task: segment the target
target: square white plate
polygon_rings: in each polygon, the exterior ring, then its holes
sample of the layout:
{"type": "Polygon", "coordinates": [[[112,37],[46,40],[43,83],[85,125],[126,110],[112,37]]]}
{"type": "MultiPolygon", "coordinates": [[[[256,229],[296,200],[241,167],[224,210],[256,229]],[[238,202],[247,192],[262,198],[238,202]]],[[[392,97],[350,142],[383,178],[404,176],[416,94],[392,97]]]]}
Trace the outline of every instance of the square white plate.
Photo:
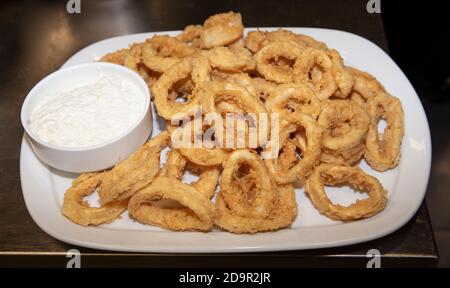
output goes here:
{"type": "MultiPolygon", "coordinates": [[[[72,223],[59,212],[65,190],[70,186],[71,180],[77,176],[56,170],[40,162],[33,153],[25,135],[22,143],[20,165],[22,190],[28,211],[39,227],[52,236],[62,241],[85,247],[109,250],[141,252],[177,252],[186,253],[275,251],[332,247],[352,244],[379,238],[396,230],[405,224],[416,212],[423,200],[427,185],[431,162],[431,143],[428,123],[421,103],[413,87],[400,69],[386,53],[373,43],[356,35],[336,30],[305,28],[286,28],[294,32],[306,34],[326,43],[329,47],[337,49],[345,59],[345,63],[370,73],[377,77],[389,92],[401,99],[405,115],[405,135],[403,140],[401,161],[397,168],[383,173],[374,172],[363,160],[361,167],[368,173],[377,177],[389,192],[389,200],[385,210],[371,218],[355,222],[345,223],[331,220],[319,214],[305,195],[303,189],[297,189],[297,197],[299,213],[291,228],[253,235],[236,235],[216,230],[209,233],[195,232],[174,232],[140,224],[131,220],[126,213],[118,220],[111,224],[85,228],[72,223]]],[[[127,47],[130,43],[138,42],[157,34],[175,35],[181,31],[171,31],[128,35],[104,40],[86,47],[68,60],[62,67],[98,60],[103,54],[127,47]]],[[[351,204],[358,196],[348,188],[331,188],[326,191],[334,203],[351,204]]],[[[160,123],[155,116],[153,136],[160,132],[160,123]]]]}

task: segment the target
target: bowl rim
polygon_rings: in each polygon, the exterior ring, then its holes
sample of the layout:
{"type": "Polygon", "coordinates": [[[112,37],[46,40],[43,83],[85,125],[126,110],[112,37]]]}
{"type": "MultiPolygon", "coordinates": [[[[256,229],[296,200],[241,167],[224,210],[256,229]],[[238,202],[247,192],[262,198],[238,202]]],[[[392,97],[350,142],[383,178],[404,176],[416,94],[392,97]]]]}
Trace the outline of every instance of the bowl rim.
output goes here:
{"type": "Polygon", "coordinates": [[[78,152],[94,150],[105,147],[121,140],[127,136],[139,126],[149,112],[151,104],[150,92],[148,86],[139,74],[132,70],[123,66],[117,64],[104,62],[93,62],[91,63],[85,63],[59,69],[44,77],[29,91],[22,104],[21,111],[21,123],[27,135],[34,141],[35,141],[41,145],[56,150],[61,151],[78,152]],[[25,107],[29,106],[30,99],[39,93],[35,92],[40,88],[46,85],[60,74],[65,72],[77,70],[81,68],[91,67],[94,68],[99,66],[106,67],[112,71],[115,70],[120,70],[133,77],[138,81],[138,88],[143,88],[144,94],[145,108],[140,116],[134,124],[124,132],[118,136],[103,143],[78,148],[76,147],[68,147],[51,144],[43,140],[32,131],[25,118],[25,107]]]}

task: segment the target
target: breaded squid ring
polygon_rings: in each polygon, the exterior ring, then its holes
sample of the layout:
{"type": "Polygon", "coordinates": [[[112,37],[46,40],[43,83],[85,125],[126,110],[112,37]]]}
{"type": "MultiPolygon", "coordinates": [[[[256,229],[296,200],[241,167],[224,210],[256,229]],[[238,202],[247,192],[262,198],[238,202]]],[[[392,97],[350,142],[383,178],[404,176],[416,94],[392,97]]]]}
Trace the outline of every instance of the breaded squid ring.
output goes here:
{"type": "Polygon", "coordinates": [[[265,32],[257,30],[258,31],[252,31],[248,32],[244,40],[245,44],[245,47],[254,53],[257,53],[263,46],[262,42],[266,39],[266,35],[265,32]]]}
{"type": "Polygon", "coordinates": [[[264,102],[273,90],[273,89],[277,87],[277,83],[266,80],[263,78],[255,77],[257,78],[252,78],[252,82],[254,87],[255,87],[256,94],[260,100],[264,102]]]}
{"type": "Polygon", "coordinates": [[[324,148],[320,158],[321,163],[330,163],[346,165],[350,165],[352,166],[357,164],[362,158],[364,154],[364,142],[354,147],[342,150],[337,152],[328,150],[324,148]]]}
{"type": "Polygon", "coordinates": [[[177,149],[173,149],[168,152],[167,156],[167,160],[160,172],[159,176],[173,177],[179,180],[181,179],[184,171],[188,168],[190,172],[195,172],[196,175],[198,175],[198,179],[190,184],[192,186],[207,197],[207,198],[211,198],[214,194],[217,184],[219,176],[219,171],[218,167],[214,166],[210,167],[206,167],[195,165],[188,163],[187,159],[177,149]]]}
{"type": "Polygon", "coordinates": [[[163,132],[146,143],[129,157],[118,164],[104,175],[98,192],[102,204],[110,203],[110,202],[129,198],[131,196],[139,190],[148,185],[160,171],[160,153],[169,143],[169,135],[167,132],[163,132]]]}
{"type": "Polygon", "coordinates": [[[322,154],[321,161],[329,163],[347,163],[352,165],[361,159],[364,153],[364,143],[369,127],[369,116],[365,110],[355,102],[346,100],[327,100],[322,103],[322,110],[318,119],[318,124],[323,127],[324,132],[322,154]]]}
{"type": "Polygon", "coordinates": [[[142,61],[142,57],[143,45],[142,43],[135,43],[129,46],[128,52],[125,56],[122,63],[120,64],[134,71],[140,75],[147,83],[148,87],[151,87],[155,81],[160,77],[160,73],[149,69],[142,61]]]}
{"type": "Polygon", "coordinates": [[[387,201],[387,192],[376,178],[365,173],[359,167],[343,166],[338,166],[334,164],[322,164],[316,167],[312,175],[307,179],[306,184],[305,191],[310,198],[314,206],[323,214],[332,219],[346,221],[351,221],[370,217],[380,212],[385,208],[387,201]],[[370,198],[359,200],[355,203],[345,207],[338,204],[333,204],[324,191],[324,185],[339,185],[344,183],[349,183],[353,188],[365,190],[370,198]]]}
{"type": "Polygon", "coordinates": [[[378,171],[384,171],[396,167],[399,161],[400,155],[401,144],[404,133],[404,114],[400,100],[386,93],[382,93],[372,99],[367,103],[367,107],[370,118],[370,125],[366,140],[365,159],[372,168],[378,171]],[[382,134],[378,132],[378,123],[381,118],[386,120],[386,128],[382,134]]]}
{"type": "Polygon", "coordinates": [[[120,65],[124,65],[125,59],[130,52],[130,48],[126,48],[120,50],[103,55],[99,60],[101,62],[105,62],[112,63],[120,65]]]}
{"type": "Polygon", "coordinates": [[[256,98],[258,97],[258,92],[253,80],[247,73],[242,72],[240,73],[234,73],[218,81],[223,81],[227,82],[236,83],[244,87],[256,98]]]}
{"type": "Polygon", "coordinates": [[[225,161],[220,179],[221,195],[227,203],[230,209],[235,215],[249,217],[266,217],[270,214],[275,196],[272,183],[263,162],[258,155],[247,150],[239,150],[232,153],[229,158],[225,161]]]}
{"type": "Polygon", "coordinates": [[[203,49],[205,48],[208,49],[216,47],[223,46],[230,44],[237,40],[243,36],[244,27],[242,22],[242,18],[240,13],[235,13],[231,11],[227,13],[222,13],[214,15],[205,20],[202,30],[200,34],[200,38],[196,39],[199,41],[194,41],[194,45],[195,45],[203,49]]]}
{"type": "MultiPolygon", "coordinates": [[[[245,87],[253,96],[263,102],[264,102],[270,93],[277,85],[276,83],[268,81],[262,78],[251,78],[248,74],[244,72],[236,73],[230,73],[218,70],[214,70],[211,72],[213,81],[219,81],[231,83],[235,83],[245,87]]],[[[238,112],[238,110],[235,111],[238,112]]]]}
{"type": "Polygon", "coordinates": [[[330,57],[333,64],[332,72],[338,89],[334,92],[333,97],[343,99],[347,98],[350,94],[354,85],[355,81],[350,71],[345,68],[343,60],[339,52],[333,49],[326,51],[330,57]]]}
{"type": "Polygon", "coordinates": [[[186,43],[190,43],[199,38],[201,34],[203,29],[201,25],[189,25],[184,28],[183,32],[175,37],[179,40],[186,43]]]}
{"type": "Polygon", "coordinates": [[[294,33],[287,30],[280,29],[275,31],[252,31],[248,33],[245,39],[245,44],[248,49],[255,53],[259,51],[262,48],[273,42],[280,41],[292,41],[300,46],[305,48],[310,47],[318,49],[325,49],[328,47],[322,42],[318,41],[311,37],[306,35],[294,33]]]}
{"type": "Polygon", "coordinates": [[[280,166],[287,170],[293,167],[298,160],[297,153],[297,147],[290,139],[284,143],[280,150],[278,157],[278,162],[280,166]]]}
{"type": "Polygon", "coordinates": [[[105,173],[89,173],[81,175],[73,181],[72,185],[65,193],[63,203],[61,209],[63,215],[67,217],[71,221],[82,226],[97,225],[105,223],[110,223],[116,219],[124,212],[127,207],[128,199],[109,203],[98,208],[90,207],[88,205],[83,199],[85,197],[95,192],[102,181],[105,173]]]}
{"type": "Polygon", "coordinates": [[[227,150],[220,148],[183,148],[179,148],[181,154],[192,162],[198,165],[205,166],[212,166],[221,165],[226,158],[228,157],[229,153],[227,150]]]}
{"type": "Polygon", "coordinates": [[[204,54],[208,59],[212,67],[220,70],[234,72],[253,70],[255,68],[256,64],[254,60],[250,51],[245,48],[238,48],[232,49],[225,47],[217,47],[210,50],[205,51],[204,54]]]}
{"type": "Polygon", "coordinates": [[[306,151],[307,144],[305,138],[304,131],[301,131],[302,133],[297,132],[293,134],[291,134],[288,140],[284,142],[279,153],[278,158],[278,163],[282,169],[288,170],[295,166],[297,162],[302,156],[302,151],[306,151]],[[300,153],[297,154],[298,149],[300,153]]]}
{"type": "Polygon", "coordinates": [[[351,97],[352,99],[361,104],[364,104],[376,96],[381,93],[385,93],[385,89],[381,83],[377,81],[377,79],[368,73],[364,72],[352,67],[345,67],[350,72],[354,79],[354,83],[353,90],[351,97]]]}
{"type": "Polygon", "coordinates": [[[144,46],[140,43],[135,43],[130,46],[129,53],[127,53],[124,59],[123,65],[128,68],[137,72],[138,72],[138,67],[139,65],[142,61],[142,46],[144,46]]]}
{"type": "MultiPolygon", "coordinates": [[[[142,208],[140,212],[136,212],[136,219],[141,222],[149,224],[155,224],[164,228],[178,230],[207,230],[209,225],[198,219],[192,218],[190,210],[176,201],[176,199],[166,198],[158,203],[141,203],[142,206],[146,205],[148,207],[142,208]],[[187,217],[189,220],[186,225],[178,223],[178,218],[187,217]]],[[[194,167],[199,176],[196,182],[188,184],[209,199],[214,195],[215,190],[219,176],[219,169],[216,167],[194,167]]],[[[167,154],[167,159],[163,167],[160,172],[159,177],[168,177],[179,184],[188,162],[177,150],[172,149],[167,154]]],[[[191,166],[189,171],[193,171],[191,166]]]]}
{"type": "Polygon", "coordinates": [[[305,151],[302,151],[303,155],[302,159],[297,162],[293,167],[283,167],[277,158],[264,160],[265,165],[273,179],[280,184],[290,184],[303,181],[309,174],[313,168],[319,161],[321,152],[322,134],[322,129],[311,117],[303,113],[296,113],[298,114],[293,114],[286,118],[286,121],[282,122],[280,126],[280,132],[279,139],[280,147],[283,147],[284,143],[289,140],[290,134],[300,129],[304,129],[304,133],[306,141],[306,147],[305,151]]]}
{"type": "MultiPolygon", "coordinates": [[[[254,127],[258,137],[255,144],[259,147],[263,145],[258,133],[262,133],[264,130],[269,131],[270,125],[269,123],[263,123],[258,119],[267,112],[267,111],[263,103],[258,99],[243,86],[233,82],[215,81],[204,83],[196,89],[197,96],[204,99],[204,112],[215,112],[223,115],[227,113],[232,113],[235,115],[239,113],[246,117],[253,119],[254,124],[259,127],[254,127]]],[[[235,137],[234,141],[239,141],[245,145],[241,146],[249,147],[249,143],[248,139],[249,131],[247,126],[244,132],[244,139],[238,139],[242,137],[235,137]]],[[[237,147],[237,144],[233,147],[226,147],[233,149],[237,147]]],[[[224,128],[226,123],[226,119],[224,119],[224,128]]],[[[234,134],[238,134],[237,132],[233,132],[234,134]]],[[[236,125],[235,129],[238,130],[236,125]]]]}
{"type": "Polygon", "coordinates": [[[259,73],[264,76],[265,79],[279,83],[293,82],[293,68],[289,66],[277,66],[276,63],[280,59],[286,59],[289,61],[295,62],[297,58],[302,55],[302,51],[300,47],[294,42],[290,41],[285,41],[281,42],[274,42],[269,44],[257,52],[254,56],[256,63],[256,68],[259,73]],[[275,64],[271,63],[275,60],[275,64]]]}
{"type": "Polygon", "coordinates": [[[274,188],[274,192],[276,195],[276,199],[274,200],[273,207],[269,215],[263,218],[255,217],[248,217],[238,216],[230,210],[228,203],[226,203],[221,193],[218,194],[215,205],[216,211],[215,224],[224,230],[234,233],[242,234],[243,233],[249,233],[251,234],[259,232],[276,230],[287,227],[295,220],[297,213],[297,203],[294,188],[290,185],[286,185],[284,186],[279,186],[274,188]]]}
{"type": "Polygon", "coordinates": [[[209,199],[210,198],[214,195],[217,185],[219,177],[219,171],[218,167],[213,166],[207,167],[198,166],[199,171],[199,173],[198,171],[199,176],[198,180],[190,184],[192,186],[204,195],[209,199]]]}
{"type": "Polygon", "coordinates": [[[235,105],[240,110],[225,111],[228,112],[232,112],[236,113],[240,112],[249,113],[253,113],[257,115],[260,113],[268,113],[263,103],[257,99],[243,86],[235,82],[214,81],[201,84],[195,92],[204,100],[204,108],[205,112],[221,112],[217,110],[217,105],[221,102],[223,102],[235,105]]]}
{"type": "Polygon", "coordinates": [[[187,101],[184,103],[175,102],[170,95],[170,89],[179,81],[191,77],[194,83],[194,87],[205,81],[209,81],[210,78],[209,74],[210,68],[207,58],[199,56],[201,57],[191,57],[185,58],[174,65],[159,78],[157,82],[153,85],[152,90],[155,98],[154,103],[160,116],[168,120],[170,120],[179,113],[192,115],[195,109],[194,108],[202,104],[202,99],[194,94],[193,93],[189,95],[187,101]]]}
{"type": "Polygon", "coordinates": [[[285,118],[288,114],[302,112],[316,119],[320,112],[320,102],[313,90],[309,86],[302,84],[286,83],[274,88],[268,98],[266,99],[265,104],[269,111],[272,112],[279,113],[281,119],[285,118]]]}
{"type": "Polygon", "coordinates": [[[166,157],[166,162],[165,162],[163,167],[162,167],[158,176],[162,176],[173,177],[179,179],[181,179],[182,176],[184,171],[187,164],[187,159],[180,154],[178,150],[174,149],[171,149],[171,150],[167,152],[166,157]]]}
{"type": "Polygon", "coordinates": [[[211,229],[213,225],[214,207],[208,198],[192,186],[182,183],[173,177],[159,176],[149,185],[131,197],[128,206],[129,213],[133,218],[142,223],[159,226],[163,228],[174,230],[195,230],[206,231],[211,229]],[[183,207],[175,208],[166,208],[155,205],[150,202],[155,201],[162,200],[164,199],[178,201],[183,207]]]}
{"type": "Polygon", "coordinates": [[[323,100],[327,99],[335,93],[337,87],[333,71],[333,61],[326,51],[310,48],[304,50],[300,56],[297,59],[294,66],[294,74],[295,82],[300,82],[309,83],[313,88],[316,93],[319,100],[323,100]]]}
{"type": "Polygon", "coordinates": [[[238,39],[231,43],[226,46],[227,47],[231,49],[231,50],[235,50],[239,49],[246,48],[245,46],[244,37],[243,39],[242,37],[238,39]]]}
{"type": "Polygon", "coordinates": [[[142,53],[142,60],[143,64],[151,70],[158,72],[163,73],[170,69],[175,63],[179,62],[183,58],[192,55],[196,50],[176,38],[165,35],[157,35],[148,40],[143,44],[141,49],[142,53]]]}

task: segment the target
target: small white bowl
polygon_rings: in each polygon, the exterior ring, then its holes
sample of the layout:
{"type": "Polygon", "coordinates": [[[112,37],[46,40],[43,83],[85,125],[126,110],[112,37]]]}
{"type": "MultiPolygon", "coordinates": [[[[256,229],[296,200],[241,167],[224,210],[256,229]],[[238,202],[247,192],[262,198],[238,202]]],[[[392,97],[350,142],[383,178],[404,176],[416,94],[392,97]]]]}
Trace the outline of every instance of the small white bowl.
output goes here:
{"type": "Polygon", "coordinates": [[[114,64],[98,62],[78,65],[56,71],[43,79],[29,92],[22,106],[21,115],[21,121],[33,149],[37,156],[44,162],[53,167],[64,171],[80,173],[85,172],[102,170],[113,166],[118,162],[126,158],[141,146],[148,138],[152,129],[152,116],[150,106],[150,99],[148,87],[145,82],[138,74],[127,68],[114,64]],[[67,91],[80,86],[92,83],[102,75],[120,77],[127,80],[138,88],[145,97],[145,110],[137,122],[128,131],[116,138],[108,142],[93,146],[84,148],[74,148],[60,147],[47,143],[38,137],[30,128],[30,117],[36,106],[44,100],[45,96],[60,91],[67,91]]]}

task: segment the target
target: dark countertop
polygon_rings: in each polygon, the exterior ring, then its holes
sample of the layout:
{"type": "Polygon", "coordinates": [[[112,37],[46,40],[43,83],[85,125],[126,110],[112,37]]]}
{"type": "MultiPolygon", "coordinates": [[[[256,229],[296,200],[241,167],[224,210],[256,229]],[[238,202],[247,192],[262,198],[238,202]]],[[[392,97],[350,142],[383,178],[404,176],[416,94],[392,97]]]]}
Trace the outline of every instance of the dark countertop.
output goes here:
{"type": "MultiPolygon", "coordinates": [[[[114,36],[143,32],[180,29],[189,24],[200,23],[208,16],[221,11],[233,10],[242,12],[246,27],[284,26],[329,28],[348,31],[369,39],[387,51],[387,43],[380,14],[367,14],[365,1],[275,1],[271,2],[257,1],[203,1],[82,1],[81,14],[68,15],[64,1],[3,1],[0,5],[0,30],[2,37],[0,44],[0,136],[0,266],[38,266],[43,265],[64,267],[67,260],[64,253],[73,247],[54,239],[38,228],[27,212],[21,193],[19,173],[19,150],[23,131],[19,118],[22,101],[28,92],[41,78],[57,69],[73,54],[84,47],[97,41],[114,36]]],[[[381,266],[435,266],[438,258],[426,205],[422,205],[415,217],[405,226],[389,236],[367,243],[345,247],[305,251],[294,251],[271,253],[185,255],[181,257],[175,254],[131,254],[107,252],[80,248],[83,266],[143,266],[158,267],[181,266],[226,266],[230,267],[249,266],[274,266],[285,267],[308,266],[365,266],[368,260],[366,254],[369,249],[379,249],[382,255],[381,266]]]]}

